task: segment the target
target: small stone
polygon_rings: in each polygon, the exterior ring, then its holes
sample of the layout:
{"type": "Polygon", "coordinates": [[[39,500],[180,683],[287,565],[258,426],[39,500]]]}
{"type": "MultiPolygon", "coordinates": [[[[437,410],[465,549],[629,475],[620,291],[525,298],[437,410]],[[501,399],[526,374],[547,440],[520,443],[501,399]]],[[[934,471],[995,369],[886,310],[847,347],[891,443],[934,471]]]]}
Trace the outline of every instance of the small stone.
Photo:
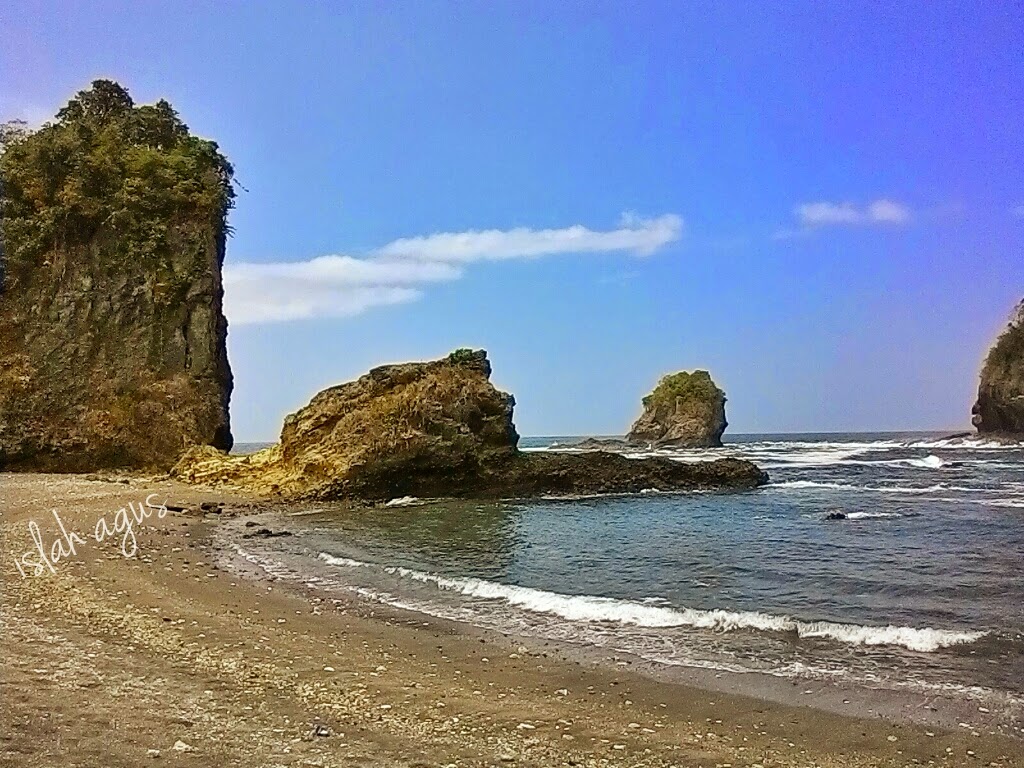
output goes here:
{"type": "Polygon", "coordinates": [[[192,746],[178,739],[173,745],[173,749],[178,752],[191,752],[195,751],[192,746]]]}

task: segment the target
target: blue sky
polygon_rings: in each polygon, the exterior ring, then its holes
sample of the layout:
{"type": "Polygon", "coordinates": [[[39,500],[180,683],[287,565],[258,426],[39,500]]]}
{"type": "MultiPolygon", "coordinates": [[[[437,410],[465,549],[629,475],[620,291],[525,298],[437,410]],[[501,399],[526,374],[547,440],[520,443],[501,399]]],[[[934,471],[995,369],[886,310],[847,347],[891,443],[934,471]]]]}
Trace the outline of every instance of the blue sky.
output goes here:
{"type": "Polygon", "coordinates": [[[524,434],[619,433],[638,415],[640,397],[667,371],[707,367],[728,394],[733,432],[957,428],[968,424],[981,359],[1024,290],[1024,12],[1020,3],[367,3],[37,3],[9,0],[0,7],[0,118],[44,119],[95,77],[117,78],[142,103],[166,96],[194,130],[221,143],[245,189],[233,214],[227,273],[231,360],[237,381],[231,417],[238,440],[273,439],[283,418],[317,391],[385,362],[436,357],[463,345],[489,349],[497,383],[517,395],[517,423],[524,434]]]}

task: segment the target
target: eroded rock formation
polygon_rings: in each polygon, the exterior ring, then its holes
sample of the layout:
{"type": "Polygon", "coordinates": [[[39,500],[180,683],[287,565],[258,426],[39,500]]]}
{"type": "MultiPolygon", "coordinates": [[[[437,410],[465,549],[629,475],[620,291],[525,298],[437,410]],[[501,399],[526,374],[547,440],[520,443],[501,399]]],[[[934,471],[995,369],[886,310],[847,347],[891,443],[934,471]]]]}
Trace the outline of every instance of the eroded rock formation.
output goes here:
{"type": "Polygon", "coordinates": [[[1024,300],[1017,307],[1009,325],[989,352],[982,370],[977,400],[972,411],[973,415],[972,422],[979,432],[1018,439],[1024,439],[1024,300]]]}
{"type": "Polygon", "coordinates": [[[381,366],[355,381],[322,391],[306,407],[286,418],[279,443],[250,456],[232,456],[208,447],[191,449],[174,469],[175,476],[190,482],[229,486],[290,498],[387,500],[402,497],[521,497],[554,494],[637,492],[645,489],[748,488],[767,482],[767,475],[749,462],[734,459],[688,464],[662,459],[638,460],[607,452],[580,454],[519,452],[513,418],[514,399],[490,384],[491,366],[484,351],[459,350],[439,361],[381,366]]]}
{"type": "Polygon", "coordinates": [[[653,391],[643,399],[644,411],[633,425],[626,440],[634,444],[679,447],[718,447],[722,445],[721,437],[727,426],[725,414],[725,393],[715,385],[707,371],[697,370],[691,373],[683,371],[663,377],[653,391]]]}
{"type": "Polygon", "coordinates": [[[199,443],[231,448],[228,409],[232,380],[226,353],[226,321],[222,312],[221,267],[225,252],[226,215],[233,198],[231,168],[214,143],[193,137],[168,103],[136,107],[123,87],[99,80],[62,109],[55,121],[34,132],[8,128],[0,138],[0,435],[0,469],[80,472],[111,468],[169,469],[185,448],[199,443]]]}

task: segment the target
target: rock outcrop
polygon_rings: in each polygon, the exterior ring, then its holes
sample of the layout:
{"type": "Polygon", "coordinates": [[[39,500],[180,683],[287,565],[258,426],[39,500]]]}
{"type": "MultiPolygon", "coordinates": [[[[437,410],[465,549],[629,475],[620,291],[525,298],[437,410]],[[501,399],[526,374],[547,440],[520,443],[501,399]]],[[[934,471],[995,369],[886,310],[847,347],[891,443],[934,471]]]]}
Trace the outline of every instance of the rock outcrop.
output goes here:
{"type": "Polygon", "coordinates": [[[226,349],[227,324],[222,311],[221,267],[225,252],[226,216],[234,198],[231,167],[213,143],[192,136],[167,102],[136,107],[123,87],[99,80],[64,107],[54,121],[33,132],[8,126],[0,138],[0,469],[79,472],[115,468],[168,470],[185,449],[198,443],[231,448],[228,407],[232,384],[226,349]]]}
{"type": "Polygon", "coordinates": [[[1009,325],[989,352],[982,370],[977,400],[973,408],[972,422],[980,433],[1017,439],[1024,439],[1024,300],[1017,307],[1009,325]]]}
{"type": "Polygon", "coordinates": [[[513,420],[514,399],[490,384],[491,366],[484,351],[459,350],[439,361],[381,366],[355,381],[321,391],[306,407],[286,418],[279,443],[252,455],[232,456],[208,447],[190,449],[172,472],[187,482],[229,486],[287,498],[387,500],[406,496],[503,498],[561,494],[636,492],[647,489],[748,488],[767,482],[767,475],[749,462],[732,459],[689,464],[662,459],[630,459],[614,453],[520,452],[513,420]]]}
{"type": "Polygon", "coordinates": [[[722,445],[721,437],[727,426],[725,414],[725,393],[715,385],[707,371],[697,370],[693,372],[680,372],[663,377],[653,391],[643,399],[644,410],[627,435],[627,441],[634,444],[674,447],[718,447],[722,445]]]}

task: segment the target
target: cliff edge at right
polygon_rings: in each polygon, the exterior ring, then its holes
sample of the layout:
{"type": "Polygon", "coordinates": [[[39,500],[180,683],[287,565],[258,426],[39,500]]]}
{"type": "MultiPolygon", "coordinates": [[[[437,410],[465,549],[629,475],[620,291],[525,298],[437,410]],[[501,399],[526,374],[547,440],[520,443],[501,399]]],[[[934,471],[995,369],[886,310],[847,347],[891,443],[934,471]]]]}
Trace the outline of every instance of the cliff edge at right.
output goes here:
{"type": "Polygon", "coordinates": [[[972,409],[972,422],[980,434],[1024,441],[1024,299],[1013,312],[1009,325],[990,350],[982,369],[978,398],[972,409]]]}

